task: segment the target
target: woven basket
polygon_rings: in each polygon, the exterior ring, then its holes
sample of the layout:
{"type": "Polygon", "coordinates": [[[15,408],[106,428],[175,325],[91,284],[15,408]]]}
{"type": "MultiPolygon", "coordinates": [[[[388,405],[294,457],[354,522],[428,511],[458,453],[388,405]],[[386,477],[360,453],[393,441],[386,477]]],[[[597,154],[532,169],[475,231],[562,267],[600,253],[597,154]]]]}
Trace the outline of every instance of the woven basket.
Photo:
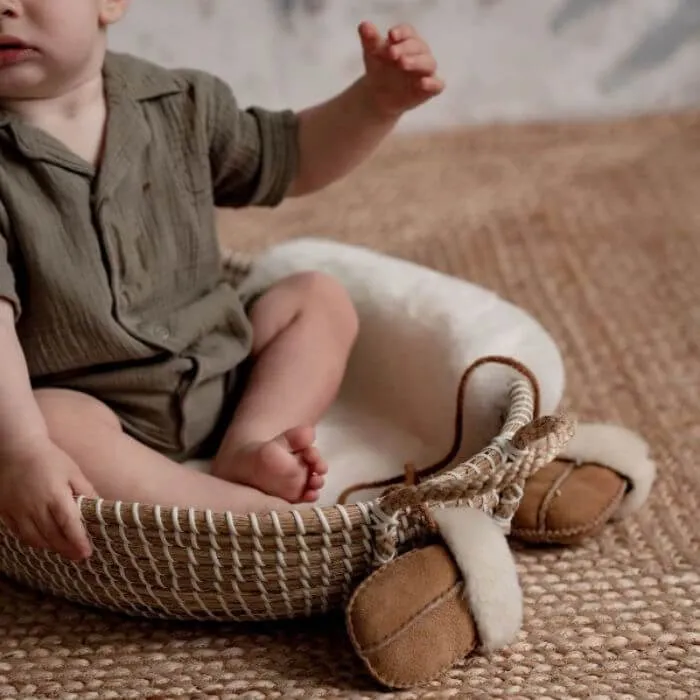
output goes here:
{"type": "MultiPolygon", "coordinates": [[[[486,448],[459,466],[437,473],[415,485],[395,487],[373,501],[332,507],[245,515],[78,498],[78,504],[95,550],[89,561],[76,564],[54,554],[26,547],[4,530],[0,530],[0,571],[23,584],[82,603],[140,616],[180,619],[243,620],[278,619],[312,615],[341,607],[358,583],[378,566],[436,533],[430,509],[437,507],[473,507],[488,513],[507,530],[521,498],[526,477],[555,457],[572,432],[567,422],[555,419],[534,419],[537,389],[525,374],[510,386],[510,405],[503,418],[501,431],[486,448]]],[[[230,261],[227,267],[233,281],[246,275],[248,262],[230,261]]]]}

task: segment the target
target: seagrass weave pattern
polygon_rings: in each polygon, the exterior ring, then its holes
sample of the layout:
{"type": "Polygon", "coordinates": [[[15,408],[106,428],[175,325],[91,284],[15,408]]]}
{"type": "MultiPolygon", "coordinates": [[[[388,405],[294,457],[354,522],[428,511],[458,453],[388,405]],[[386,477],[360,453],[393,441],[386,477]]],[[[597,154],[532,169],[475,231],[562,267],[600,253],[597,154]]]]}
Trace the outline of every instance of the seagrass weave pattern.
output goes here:
{"type": "MultiPolygon", "coordinates": [[[[517,438],[527,428],[531,433],[535,399],[533,383],[526,376],[512,382],[510,404],[499,435],[479,455],[418,485],[399,488],[372,502],[278,513],[237,515],[200,510],[79,498],[80,509],[95,550],[91,559],[78,565],[51,553],[32,550],[0,529],[0,570],[25,584],[77,601],[139,616],[183,619],[256,620],[306,616],[340,608],[358,582],[376,566],[393,559],[397,552],[428,534],[431,526],[426,506],[476,507],[494,516],[506,530],[521,498],[524,479],[531,470],[551,460],[571,435],[569,423],[534,437],[532,444],[517,438]]],[[[248,260],[226,257],[227,276],[237,284],[249,270],[248,260]]]]}
{"type": "Polygon", "coordinates": [[[231,620],[251,620],[287,618],[324,612],[341,606],[359,579],[428,532],[429,525],[419,505],[465,505],[496,514],[506,528],[521,495],[525,464],[552,458],[548,451],[529,446],[516,450],[511,439],[532,419],[533,389],[526,379],[513,383],[511,405],[501,434],[485,450],[454,469],[425,483],[418,490],[402,489],[376,501],[345,506],[244,516],[206,511],[80,499],[82,514],[94,546],[94,554],[86,563],[74,564],[53,554],[25,547],[3,530],[0,534],[0,569],[23,583],[78,601],[144,617],[231,620]],[[412,507],[391,506],[395,498],[407,490],[412,507]],[[501,484],[507,480],[508,485],[501,500],[501,484]]]}

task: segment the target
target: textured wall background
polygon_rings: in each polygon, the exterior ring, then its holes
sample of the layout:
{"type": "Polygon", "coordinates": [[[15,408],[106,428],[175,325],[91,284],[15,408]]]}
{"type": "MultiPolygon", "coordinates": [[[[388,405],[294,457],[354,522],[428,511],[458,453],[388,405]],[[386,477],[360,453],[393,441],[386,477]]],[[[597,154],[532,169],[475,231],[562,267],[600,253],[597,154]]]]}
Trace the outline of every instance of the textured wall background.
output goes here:
{"type": "Polygon", "coordinates": [[[700,0],[134,0],[130,16],[113,31],[113,48],[133,52],[170,66],[183,65],[211,70],[231,83],[243,103],[299,107],[324,98],[343,88],[362,69],[355,28],[359,19],[371,19],[383,27],[403,19],[414,23],[432,43],[449,86],[443,98],[409,116],[406,126],[423,127],[498,119],[611,115],[700,103],[700,0]]]}

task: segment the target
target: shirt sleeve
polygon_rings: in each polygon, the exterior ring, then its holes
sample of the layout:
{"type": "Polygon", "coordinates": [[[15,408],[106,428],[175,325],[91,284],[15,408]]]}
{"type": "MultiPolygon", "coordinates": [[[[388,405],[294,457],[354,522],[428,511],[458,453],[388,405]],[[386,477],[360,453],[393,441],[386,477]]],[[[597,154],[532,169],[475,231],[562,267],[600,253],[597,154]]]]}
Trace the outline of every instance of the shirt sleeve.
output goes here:
{"type": "Polygon", "coordinates": [[[213,77],[210,87],[208,118],[209,152],[216,207],[236,207],[252,205],[265,206],[274,206],[282,201],[297,172],[298,164],[298,116],[290,110],[272,111],[256,107],[241,110],[230,88],[220,79],[213,77]]]}
{"type": "Polygon", "coordinates": [[[13,270],[10,264],[7,240],[0,225],[0,298],[11,303],[14,308],[15,318],[18,319],[21,312],[21,306],[19,298],[16,291],[15,278],[13,270]]]}

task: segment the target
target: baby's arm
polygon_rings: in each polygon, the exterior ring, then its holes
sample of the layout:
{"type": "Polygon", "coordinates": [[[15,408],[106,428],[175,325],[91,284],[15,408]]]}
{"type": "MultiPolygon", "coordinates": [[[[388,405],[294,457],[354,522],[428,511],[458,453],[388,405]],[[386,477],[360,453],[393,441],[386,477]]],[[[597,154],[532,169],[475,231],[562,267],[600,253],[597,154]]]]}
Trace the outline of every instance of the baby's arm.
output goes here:
{"type": "Polygon", "coordinates": [[[10,303],[0,299],[0,356],[3,360],[0,364],[0,455],[15,454],[40,441],[48,439],[47,428],[32,392],[26,363],[17,336],[14,323],[14,309],[10,303]]]}
{"type": "Polygon", "coordinates": [[[404,25],[391,29],[386,38],[381,37],[376,28],[369,23],[363,23],[359,28],[366,70],[365,75],[334,99],[299,113],[299,170],[288,194],[294,196],[306,194],[322,188],[344,176],[368,157],[391,131],[402,114],[442,92],[444,84],[436,75],[437,65],[429,47],[410,26],[404,25]]]}
{"type": "Polygon", "coordinates": [[[79,558],[90,554],[90,546],[73,499],[74,492],[93,496],[93,490],[75,463],[52,443],[44,420],[32,390],[27,365],[16,332],[13,306],[0,297],[0,419],[0,517],[8,529],[32,547],[52,549],[70,558],[79,558]]]}

